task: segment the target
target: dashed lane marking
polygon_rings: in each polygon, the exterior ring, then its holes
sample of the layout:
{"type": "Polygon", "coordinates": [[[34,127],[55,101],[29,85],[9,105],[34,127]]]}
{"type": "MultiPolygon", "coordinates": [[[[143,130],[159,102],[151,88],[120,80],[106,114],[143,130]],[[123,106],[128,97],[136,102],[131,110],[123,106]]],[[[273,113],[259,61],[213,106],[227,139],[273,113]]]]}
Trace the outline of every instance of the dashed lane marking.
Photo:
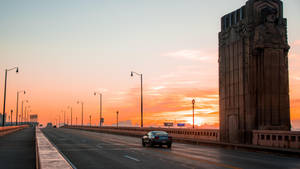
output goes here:
{"type": "Polygon", "coordinates": [[[97,148],[102,149],[103,147],[99,144],[96,145],[97,148]]]}
{"type": "Polygon", "coordinates": [[[135,161],[138,162],[140,162],[140,160],[136,158],[126,155],[124,157],[135,161]]]}

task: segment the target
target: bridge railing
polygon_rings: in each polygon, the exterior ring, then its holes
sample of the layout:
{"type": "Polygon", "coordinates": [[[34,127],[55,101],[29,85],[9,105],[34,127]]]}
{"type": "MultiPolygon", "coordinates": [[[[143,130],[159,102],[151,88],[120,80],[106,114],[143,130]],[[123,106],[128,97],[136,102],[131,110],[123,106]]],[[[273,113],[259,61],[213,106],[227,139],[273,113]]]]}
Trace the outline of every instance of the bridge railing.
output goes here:
{"type": "Polygon", "coordinates": [[[0,136],[1,136],[14,132],[22,129],[28,127],[28,125],[21,125],[19,126],[8,126],[0,127],[0,136]]]}
{"type": "Polygon", "coordinates": [[[119,127],[105,126],[101,127],[91,126],[66,126],[64,127],[71,128],[75,128],[88,130],[108,132],[123,134],[129,133],[128,134],[137,136],[141,136],[147,133],[147,132],[156,130],[165,131],[170,134],[173,138],[183,139],[206,140],[215,141],[219,141],[219,130],[215,129],[188,129],[168,128],[162,128],[146,127],[142,128],[136,127],[119,127]]]}
{"type": "Polygon", "coordinates": [[[285,131],[265,130],[254,130],[253,133],[253,139],[252,141],[254,145],[268,146],[272,147],[285,148],[300,149],[300,131],[285,131]]]}

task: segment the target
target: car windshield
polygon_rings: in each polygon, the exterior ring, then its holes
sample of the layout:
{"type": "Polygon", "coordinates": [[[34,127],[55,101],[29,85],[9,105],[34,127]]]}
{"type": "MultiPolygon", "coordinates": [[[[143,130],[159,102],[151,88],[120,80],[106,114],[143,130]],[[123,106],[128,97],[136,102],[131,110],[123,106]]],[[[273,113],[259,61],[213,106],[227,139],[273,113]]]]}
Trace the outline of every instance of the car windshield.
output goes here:
{"type": "Polygon", "coordinates": [[[154,131],[152,132],[153,134],[154,135],[158,136],[163,135],[168,135],[168,133],[163,131],[154,131]]]}

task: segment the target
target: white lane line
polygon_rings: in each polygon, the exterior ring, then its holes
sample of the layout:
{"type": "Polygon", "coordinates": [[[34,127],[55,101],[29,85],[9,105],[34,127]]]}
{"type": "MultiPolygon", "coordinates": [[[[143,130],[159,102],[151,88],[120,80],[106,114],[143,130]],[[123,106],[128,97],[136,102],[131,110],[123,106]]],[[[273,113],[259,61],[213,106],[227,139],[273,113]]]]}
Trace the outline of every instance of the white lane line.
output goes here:
{"type": "Polygon", "coordinates": [[[135,161],[140,162],[140,160],[136,158],[126,155],[124,157],[135,161]]]}
{"type": "Polygon", "coordinates": [[[102,149],[103,147],[99,144],[96,145],[97,148],[102,149]]]}

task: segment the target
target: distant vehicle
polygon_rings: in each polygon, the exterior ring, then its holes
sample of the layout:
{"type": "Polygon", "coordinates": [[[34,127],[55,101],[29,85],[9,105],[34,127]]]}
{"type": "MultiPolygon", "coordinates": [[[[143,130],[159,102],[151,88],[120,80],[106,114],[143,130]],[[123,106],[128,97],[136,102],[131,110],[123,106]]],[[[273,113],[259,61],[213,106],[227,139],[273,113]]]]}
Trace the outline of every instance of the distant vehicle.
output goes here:
{"type": "Polygon", "coordinates": [[[53,127],[53,128],[57,128],[55,124],[53,127]]]}
{"type": "Polygon", "coordinates": [[[172,137],[168,135],[168,133],[164,131],[152,131],[146,134],[142,137],[142,144],[144,148],[147,145],[153,146],[156,145],[162,146],[163,145],[167,145],[168,148],[171,148],[172,144],[172,137]]]}
{"type": "Polygon", "coordinates": [[[52,123],[47,123],[47,126],[45,127],[52,127],[52,123]]]}

